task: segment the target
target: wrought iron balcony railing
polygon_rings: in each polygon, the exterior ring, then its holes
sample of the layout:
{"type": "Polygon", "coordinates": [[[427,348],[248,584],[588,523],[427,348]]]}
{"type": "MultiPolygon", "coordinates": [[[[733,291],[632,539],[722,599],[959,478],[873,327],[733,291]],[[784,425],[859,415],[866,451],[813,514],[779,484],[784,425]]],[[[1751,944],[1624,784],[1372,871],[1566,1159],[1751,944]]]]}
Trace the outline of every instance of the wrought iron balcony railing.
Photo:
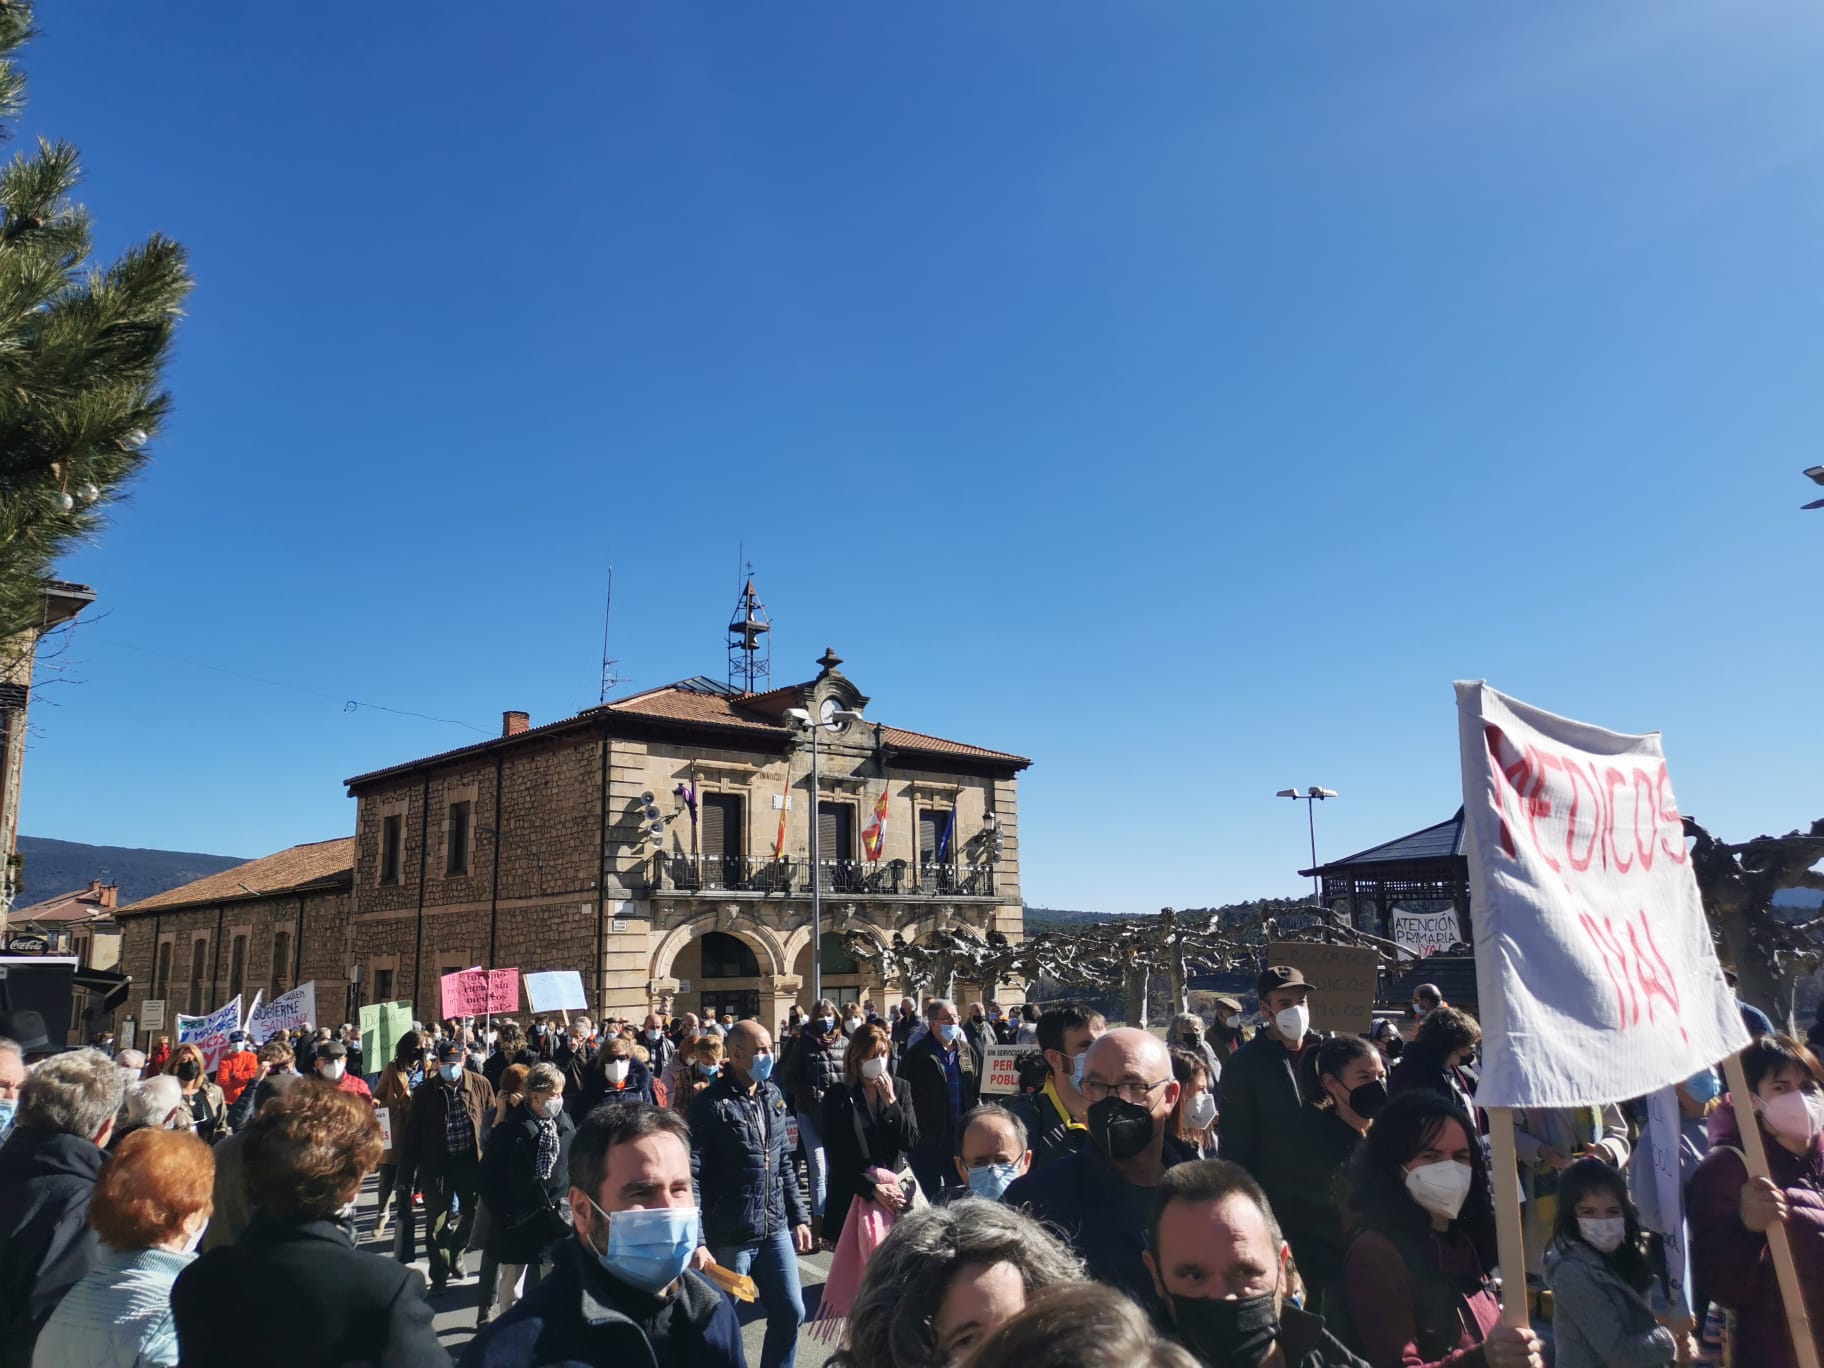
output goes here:
{"type": "MultiPolygon", "coordinates": [[[[992,896],[995,892],[993,867],[887,861],[823,860],[817,869],[821,892],[858,896],[890,896],[959,897],[992,896]]],[[[791,857],[701,856],[661,854],[653,857],[655,888],[683,892],[742,891],[807,896],[810,890],[810,861],[791,857]]]]}

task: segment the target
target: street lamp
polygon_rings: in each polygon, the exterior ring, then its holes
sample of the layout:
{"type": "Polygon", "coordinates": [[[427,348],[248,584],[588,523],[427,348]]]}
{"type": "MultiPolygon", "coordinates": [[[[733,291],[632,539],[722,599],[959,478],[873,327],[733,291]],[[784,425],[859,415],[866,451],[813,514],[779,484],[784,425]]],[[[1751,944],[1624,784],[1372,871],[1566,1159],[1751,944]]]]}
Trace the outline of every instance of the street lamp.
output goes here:
{"type": "MultiPolygon", "coordinates": [[[[1815,483],[1824,486],[1824,465],[1818,465],[1806,469],[1803,473],[1815,483]]],[[[1824,509],[1824,499],[1819,499],[1802,506],[1803,510],[1813,510],[1824,509]]]]}
{"type": "Polygon", "coordinates": [[[835,706],[833,700],[826,700],[816,722],[808,710],[801,708],[787,708],[784,714],[795,726],[809,732],[811,741],[811,807],[809,813],[811,881],[811,937],[812,1005],[821,999],[821,887],[819,818],[820,780],[819,736],[822,731],[839,732],[850,723],[865,720],[861,712],[835,706]]]}
{"type": "Polygon", "coordinates": [[[1292,788],[1278,791],[1275,796],[1289,799],[1306,801],[1308,810],[1308,826],[1310,834],[1311,866],[1313,871],[1314,901],[1321,902],[1317,872],[1317,859],[1315,851],[1314,808],[1315,802],[1337,797],[1337,792],[1316,786],[1311,786],[1304,793],[1292,788]]]}

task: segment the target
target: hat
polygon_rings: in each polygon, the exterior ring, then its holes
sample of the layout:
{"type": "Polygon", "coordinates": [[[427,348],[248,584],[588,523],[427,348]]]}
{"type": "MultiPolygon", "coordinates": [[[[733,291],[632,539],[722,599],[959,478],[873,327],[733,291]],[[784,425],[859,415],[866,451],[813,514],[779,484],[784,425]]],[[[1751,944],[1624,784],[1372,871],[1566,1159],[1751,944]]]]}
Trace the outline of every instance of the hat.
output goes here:
{"type": "Polygon", "coordinates": [[[462,1062],[466,1057],[466,1051],[464,1046],[459,1042],[452,1039],[443,1042],[438,1048],[438,1059],[439,1063],[452,1062],[462,1062]]]}
{"type": "Polygon", "coordinates": [[[314,1053],[317,1058],[340,1059],[345,1059],[347,1055],[347,1050],[345,1045],[338,1041],[318,1042],[314,1053]]]}
{"type": "Polygon", "coordinates": [[[228,1033],[227,1039],[232,1043],[238,1043],[248,1039],[248,1033],[244,1030],[237,1030],[228,1033]]]}
{"type": "Polygon", "coordinates": [[[1214,1007],[1224,1009],[1233,1013],[1239,1013],[1242,1009],[1241,1003],[1235,998],[1227,996],[1216,997],[1213,1004],[1214,1007]]]}
{"type": "Polygon", "coordinates": [[[1269,966],[1261,974],[1257,983],[1257,993],[1264,1000],[1271,992],[1292,988],[1310,989],[1314,986],[1308,983],[1299,969],[1291,966],[1269,966]]]}

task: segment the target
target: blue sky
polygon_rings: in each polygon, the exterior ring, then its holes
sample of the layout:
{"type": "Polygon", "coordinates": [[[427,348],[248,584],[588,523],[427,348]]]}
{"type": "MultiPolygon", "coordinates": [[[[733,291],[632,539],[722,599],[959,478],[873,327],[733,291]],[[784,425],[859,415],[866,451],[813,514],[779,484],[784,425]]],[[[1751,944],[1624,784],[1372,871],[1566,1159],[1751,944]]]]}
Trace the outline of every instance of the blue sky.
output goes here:
{"type": "Polygon", "coordinates": [[[1295,891],[1307,852],[1304,813],[1272,792],[1318,782],[1343,795],[1319,811],[1319,854],[1335,856],[1448,816],[1459,802],[1451,679],[1480,676],[1536,704],[1624,730],[1663,729],[1683,809],[1738,839],[1819,816],[1822,515],[1798,512],[1818,450],[1824,280],[1824,15],[1774,3],[1285,5],[1195,3],[378,5],[329,10],[246,2],[127,7],[93,1],[45,9],[22,132],[76,141],[104,252],[159,228],[189,245],[198,282],[170,378],[177,414],[105,538],[64,567],[101,595],[36,709],[23,829],[67,839],[254,855],[352,829],[342,777],[477,738],[475,730],[342,704],[348,698],[495,729],[505,707],[546,721],[596,701],[604,573],[616,567],[615,652],[637,688],[717,672],[743,544],[776,622],[775,680],[804,677],[832,643],[882,720],[1033,755],[1022,796],[1025,891],[1033,903],[1132,911],[1295,891]]]}

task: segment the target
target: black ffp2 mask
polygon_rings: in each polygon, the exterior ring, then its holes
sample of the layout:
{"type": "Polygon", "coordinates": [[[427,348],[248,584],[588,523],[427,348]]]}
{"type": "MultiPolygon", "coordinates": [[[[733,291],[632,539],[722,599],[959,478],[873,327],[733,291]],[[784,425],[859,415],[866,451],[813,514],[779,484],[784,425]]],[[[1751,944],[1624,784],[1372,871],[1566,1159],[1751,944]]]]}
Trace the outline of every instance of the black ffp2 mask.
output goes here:
{"type": "Polygon", "coordinates": [[[1348,1102],[1350,1109],[1365,1120],[1372,1119],[1386,1104],[1389,1099],[1389,1092],[1386,1082],[1379,1080],[1374,1080],[1357,1087],[1350,1092],[1348,1102]]]}
{"type": "Polygon", "coordinates": [[[1234,1301],[1173,1296],[1171,1300],[1174,1322],[1180,1339],[1208,1368],[1256,1368],[1272,1348],[1279,1334],[1279,1315],[1276,1294],[1271,1292],[1234,1301]]]}
{"type": "Polygon", "coordinates": [[[1090,1138],[1098,1151],[1113,1162],[1131,1159],[1143,1152],[1154,1136],[1155,1122],[1150,1110],[1114,1094],[1088,1107],[1087,1120],[1090,1138]]]}

